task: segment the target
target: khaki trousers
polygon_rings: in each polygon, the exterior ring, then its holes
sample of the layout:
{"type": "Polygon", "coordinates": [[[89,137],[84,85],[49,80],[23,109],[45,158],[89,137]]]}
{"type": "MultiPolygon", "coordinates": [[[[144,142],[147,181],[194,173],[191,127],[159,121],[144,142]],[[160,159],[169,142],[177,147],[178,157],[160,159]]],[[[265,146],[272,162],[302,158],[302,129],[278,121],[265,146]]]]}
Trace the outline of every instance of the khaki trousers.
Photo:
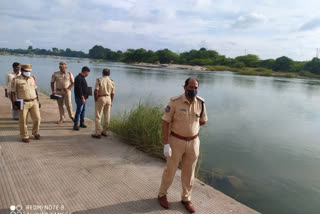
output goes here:
{"type": "Polygon", "coordinates": [[[105,134],[107,134],[110,121],[110,114],[111,104],[111,100],[110,96],[105,96],[103,97],[99,97],[97,101],[95,103],[95,129],[96,135],[101,135],[102,131],[105,134]],[[101,128],[101,120],[102,114],[103,112],[104,116],[103,131],[101,128]]]}
{"type": "Polygon", "coordinates": [[[71,92],[69,89],[68,93],[66,93],[63,91],[57,91],[57,94],[63,96],[60,98],[58,98],[57,102],[58,104],[60,116],[60,120],[64,120],[65,119],[64,110],[64,103],[65,105],[67,110],[70,118],[73,118],[72,109],[71,96],[71,92]]]}
{"type": "Polygon", "coordinates": [[[40,115],[39,104],[37,100],[35,100],[31,102],[24,102],[23,106],[23,110],[19,110],[19,122],[20,134],[21,138],[29,138],[28,130],[27,125],[27,114],[30,113],[33,123],[32,134],[35,135],[39,134],[40,120],[41,120],[40,115]]]}
{"type": "Polygon", "coordinates": [[[177,168],[181,159],[182,163],[181,174],[182,189],[182,193],[181,197],[183,201],[190,201],[191,199],[192,188],[194,180],[194,174],[197,161],[199,154],[199,147],[200,143],[199,138],[197,138],[191,141],[187,141],[179,139],[170,135],[168,141],[172,150],[172,156],[167,158],[167,163],[166,167],[163,172],[161,184],[159,192],[159,197],[167,195],[169,187],[170,187],[173,181],[177,168]]]}

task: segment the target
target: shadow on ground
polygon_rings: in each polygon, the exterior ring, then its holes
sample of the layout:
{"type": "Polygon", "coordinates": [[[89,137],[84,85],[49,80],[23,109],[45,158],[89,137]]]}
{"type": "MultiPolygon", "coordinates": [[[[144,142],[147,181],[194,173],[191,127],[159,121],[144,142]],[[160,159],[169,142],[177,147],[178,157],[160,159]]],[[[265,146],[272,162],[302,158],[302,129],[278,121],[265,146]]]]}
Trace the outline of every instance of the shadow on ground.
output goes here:
{"type": "MultiPolygon", "coordinates": [[[[158,202],[157,198],[152,198],[150,199],[139,200],[120,203],[116,204],[98,208],[80,211],[73,212],[72,214],[86,214],[105,213],[146,213],[158,211],[165,211],[165,209],[160,206],[158,202]]],[[[170,210],[173,211],[177,211],[180,213],[188,213],[180,202],[171,202],[170,205],[170,210]]]]}

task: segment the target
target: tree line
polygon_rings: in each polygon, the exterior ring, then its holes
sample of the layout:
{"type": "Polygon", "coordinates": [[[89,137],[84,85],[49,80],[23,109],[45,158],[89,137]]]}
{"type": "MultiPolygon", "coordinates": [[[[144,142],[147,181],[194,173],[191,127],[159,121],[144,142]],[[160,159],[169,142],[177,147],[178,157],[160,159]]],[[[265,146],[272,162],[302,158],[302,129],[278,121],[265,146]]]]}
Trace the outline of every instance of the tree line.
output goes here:
{"type": "Polygon", "coordinates": [[[301,73],[308,72],[320,75],[320,59],[314,58],[310,61],[295,61],[285,56],[280,57],[276,59],[270,59],[262,60],[256,55],[250,54],[233,58],[228,58],[213,50],[208,50],[205,48],[201,48],[198,50],[191,50],[178,54],[167,49],[157,50],[159,51],[146,50],[142,48],[138,49],[129,49],[124,52],[120,51],[113,51],[100,45],[96,45],[90,49],[88,54],[81,51],[74,51],[69,48],[64,49],[53,48],[50,50],[34,48],[30,46],[26,49],[14,49],[0,48],[0,52],[23,54],[30,54],[49,55],[71,57],[75,57],[97,59],[125,62],[128,63],[141,63],[169,64],[171,63],[176,64],[197,65],[202,66],[206,65],[221,66],[228,66],[234,68],[242,68],[246,67],[255,68],[263,68],[270,69],[277,72],[292,72],[301,73]]]}
{"type": "Polygon", "coordinates": [[[55,48],[50,49],[46,50],[47,49],[41,49],[37,48],[35,49],[31,46],[29,46],[28,49],[16,49],[0,48],[0,52],[10,53],[15,54],[31,54],[40,55],[59,56],[70,57],[87,58],[88,56],[89,55],[81,51],[74,51],[69,48],[66,48],[66,50],[55,48]]]}

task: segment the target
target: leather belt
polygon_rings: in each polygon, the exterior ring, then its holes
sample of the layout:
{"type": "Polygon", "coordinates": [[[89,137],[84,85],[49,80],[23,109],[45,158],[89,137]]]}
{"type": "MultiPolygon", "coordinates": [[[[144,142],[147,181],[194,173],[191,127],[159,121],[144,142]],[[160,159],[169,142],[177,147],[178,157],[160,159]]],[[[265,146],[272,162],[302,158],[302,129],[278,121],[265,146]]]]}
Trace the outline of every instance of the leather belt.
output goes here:
{"type": "Polygon", "coordinates": [[[103,94],[105,95],[98,95],[98,97],[110,96],[107,94],[103,94]]]}
{"type": "Polygon", "coordinates": [[[27,102],[31,102],[35,100],[37,98],[32,98],[34,99],[25,99],[22,101],[27,102]]]}
{"type": "Polygon", "coordinates": [[[184,137],[177,134],[171,131],[171,135],[179,139],[189,141],[196,139],[199,135],[199,133],[198,133],[195,135],[191,137],[184,137]]]}

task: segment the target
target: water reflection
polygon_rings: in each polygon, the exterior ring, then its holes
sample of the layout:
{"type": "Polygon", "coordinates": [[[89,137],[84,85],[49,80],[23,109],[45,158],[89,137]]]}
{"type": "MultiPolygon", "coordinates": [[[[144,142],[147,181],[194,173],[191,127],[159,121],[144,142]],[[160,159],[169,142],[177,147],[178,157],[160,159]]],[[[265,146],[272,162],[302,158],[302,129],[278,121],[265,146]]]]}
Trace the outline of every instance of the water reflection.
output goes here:
{"type": "Polygon", "coordinates": [[[284,91],[293,83],[287,80],[279,79],[273,79],[272,81],[272,85],[273,89],[279,92],[284,91]]]}
{"type": "Polygon", "coordinates": [[[256,78],[254,77],[240,76],[234,75],[232,79],[232,84],[238,87],[243,88],[243,87],[248,88],[254,88],[256,83],[256,78]]]}
{"type": "Polygon", "coordinates": [[[302,86],[306,92],[306,94],[307,94],[309,98],[313,98],[311,97],[316,96],[320,94],[320,81],[309,81],[311,80],[307,81],[302,86]]]}

